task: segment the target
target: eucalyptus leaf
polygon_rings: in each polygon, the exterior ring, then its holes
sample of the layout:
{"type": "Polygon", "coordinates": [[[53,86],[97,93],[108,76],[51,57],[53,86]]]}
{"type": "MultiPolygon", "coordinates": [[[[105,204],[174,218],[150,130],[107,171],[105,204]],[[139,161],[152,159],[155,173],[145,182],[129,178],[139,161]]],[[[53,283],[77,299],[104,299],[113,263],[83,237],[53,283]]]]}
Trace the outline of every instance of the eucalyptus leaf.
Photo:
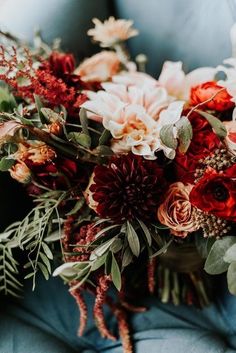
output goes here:
{"type": "Polygon", "coordinates": [[[178,145],[178,142],[174,135],[173,131],[174,125],[172,124],[167,124],[162,127],[160,131],[160,138],[163,144],[168,147],[174,149],[176,149],[178,145]]]}
{"type": "Polygon", "coordinates": [[[220,274],[224,272],[228,269],[229,265],[229,264],[224,261],[224,257],[226,253],[226,252],[232,245],[236,243],[236,238],[233,236],[227,236],[220,239],[215,241],[215,242],[211,248],[211,249],[205,263],[205,271],[210,274],[214,275],[215,274],[220,274]]]}
{"type": "Polygon", "coordinates": [[[205,118],[209,123],[212,127],[214,131],[217,135],[219,138],[223,139],[227,136],[227,132],[226,128],[222,122],[217,118],[210,114],[209,113],[198,110],[195,111],[197,112],[205,118]]]}
{"type": "Polygon", "coordinates": [[[191,124],[187,117],[183,116],[175,125],[177,129],[177,135],[179,142],[179,147],[178,145],[179,150],[181,153],[185,153],[187,151],[192,139],[193,135],[192,125],[191,124]]]}
{"type": "Polygon", "coordinates": [[[131,223],[127,221],[127,238],[129,246],[133,254],[137,257],[139,256],[140,252],[140,243],[139,238],[136,232],[131,223]]]}
{"type": "Polygon", "coordinates": [[[236,262],[236,243],[230,247],[226,252],[224,257],[224,261],[228,263],[235,262],[236,262]]]}
{"type": "Polygon", "coordinates": [[[231,294],[236,295],[236,263],[235,261],[230,264],[228,269],[227,276],[228,287],[231,294]]]}

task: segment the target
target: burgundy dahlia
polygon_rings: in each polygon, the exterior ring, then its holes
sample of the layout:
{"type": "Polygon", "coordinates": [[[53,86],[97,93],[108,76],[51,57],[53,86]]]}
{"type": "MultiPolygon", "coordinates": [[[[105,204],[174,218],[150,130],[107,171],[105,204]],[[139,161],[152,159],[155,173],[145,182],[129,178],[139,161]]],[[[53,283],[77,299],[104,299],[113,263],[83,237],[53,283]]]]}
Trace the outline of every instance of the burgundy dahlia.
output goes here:
{"type": "Polygon", "coordinates": [[[94,173],[93,182],[89,189],[96,204],[96,212],[103,218],[109,218],[117,222],[121,222],[125,220],[139,219],[144,220],[149,220],[155,216],[157,208],[160,203],[161,196],[165,188],[165,181],[163,175],[163,171],[158,165],[156,161],[148,161],[139,156],[130,154],[126,155],[113,157],[107,166],[95,166],[94,173]]]}

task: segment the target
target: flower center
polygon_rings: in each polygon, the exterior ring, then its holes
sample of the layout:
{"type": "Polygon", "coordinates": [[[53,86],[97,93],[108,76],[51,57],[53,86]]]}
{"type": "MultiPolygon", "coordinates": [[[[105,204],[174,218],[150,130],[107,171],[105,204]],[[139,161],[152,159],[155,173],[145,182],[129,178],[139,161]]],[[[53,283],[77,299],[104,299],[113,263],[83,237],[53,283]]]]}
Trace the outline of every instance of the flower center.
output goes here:
{"type": "Polygon", "coordinates": [[[214,198],[218,201],[224,201],[228,199],[229,195],[228,191],[226,187],[222,185],[216,185],[213,192],[214,198]]]}

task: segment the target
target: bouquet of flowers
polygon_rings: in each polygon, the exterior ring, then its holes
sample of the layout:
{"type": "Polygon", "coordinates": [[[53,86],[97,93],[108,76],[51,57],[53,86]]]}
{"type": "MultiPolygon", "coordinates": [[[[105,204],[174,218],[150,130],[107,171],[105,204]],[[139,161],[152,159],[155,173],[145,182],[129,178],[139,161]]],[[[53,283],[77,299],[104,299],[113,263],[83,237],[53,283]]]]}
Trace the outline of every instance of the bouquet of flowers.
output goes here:
{"type": "Polygon", "coordinates": [[[22,284],[18,273],[32,280],[34,289],[40,271],[47,280],[50,275],[59,276],[66,282],[80,309],[80,336],[85,329],[88,309],[83,298],[86,291],[95,294],[93,311],[97,326],[103,338],[116,339],[104,319],[103,305],[107,305],[116,317],[125,353],[133,352],[128,323],[128,312],[147,310],[136,301],[149,293],[158,297],[164,302],[193,304],[202,307],[209,304],[208,278],[202,269],[211,274],[227,273],[229,291],[236,295],[236,238],[234,234],[236,226],[236,58],[226,59],[222,66],[199,68],[185,75],[181,62],[165,62],[160,77],[156,79],[145,73],[146,55],[138,55],[135,63],[130,60],[125,41],[139,33],[132,26],[132,21],[110,19],[103,23],[94,18],[94,26],[87,34],[104,49],[76,66],[74,55],[61,52],[58,39],[49,47],[37,34],[33,46],[26,45],[8,33],[1,33],[4,45],[0,48],[0,170],[9,172],[12,178],[23,184],[36,205],[24,219],[10,225],[0,236],[0,292],[20,296],[22,284]],[[24,269],[18,264],[25,258],[24,269]]]}

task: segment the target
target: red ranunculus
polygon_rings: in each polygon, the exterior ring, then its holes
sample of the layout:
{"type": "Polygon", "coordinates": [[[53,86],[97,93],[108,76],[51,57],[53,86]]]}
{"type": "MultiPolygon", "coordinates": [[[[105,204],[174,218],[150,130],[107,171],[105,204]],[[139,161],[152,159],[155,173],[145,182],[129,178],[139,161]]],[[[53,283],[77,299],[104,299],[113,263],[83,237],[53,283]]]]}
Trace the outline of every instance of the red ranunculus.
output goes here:
{"type": "MultiPolygon", "coordinates": [[[[227,173],[218,173],[214,170],[210,168],[205,174],[198,182],[193,188],[190,194],[190,201],[192,205],[203,211],[216,216],[223,219],[231,221],[236,222],[236,174],[232,177],[228,176],[227,173]]],[[[231,176],[233,171],[235,172],[235,168],[230,172],[231,176]]]]}
{"type": "Polygon", "coordinates": [[[215,81],[210,81],[196,86],[191,89],[190,98],[190,104],[195,106],[196,105],[200,103],[202,103],[208,100],[211,100],[200,107],[202,108],[200,109],[208,109],[222,112],[231,108],[235,105],[231,100],[233,98],[229,94],[226,89],[223,89],[223,87],[218,85],[215,81]],[[215,97],[213,98],[211,99],[211,97],[215,97]]]}
{"type": "Polygon", "coordinates": [[[220,147],[221,142],[217,135],[213,132],[212,128],[209,124],[205,118],[194,112],[189,117],[192,126],[193,132],[193,137],[189,147],[186,153],[184,154],[177,150],[175,161],[175,168],[176,172],[177,180],[180,180],[184,183],[194,183],[194,176],[195,171],[198,166],[200,159],[203,159],[209,155],[214,152],[214,150],[220,147]]]}
{"type": "Polygon", "coordinates": [[[73,55],[74,54],[66,54],[60,53],[55,51],[50,55],[49,60],[50,67],[53,73],[58,77],[62,77],[67,74],[71,74],[74,71],[75,67],[75,59],[73,55]]]}

